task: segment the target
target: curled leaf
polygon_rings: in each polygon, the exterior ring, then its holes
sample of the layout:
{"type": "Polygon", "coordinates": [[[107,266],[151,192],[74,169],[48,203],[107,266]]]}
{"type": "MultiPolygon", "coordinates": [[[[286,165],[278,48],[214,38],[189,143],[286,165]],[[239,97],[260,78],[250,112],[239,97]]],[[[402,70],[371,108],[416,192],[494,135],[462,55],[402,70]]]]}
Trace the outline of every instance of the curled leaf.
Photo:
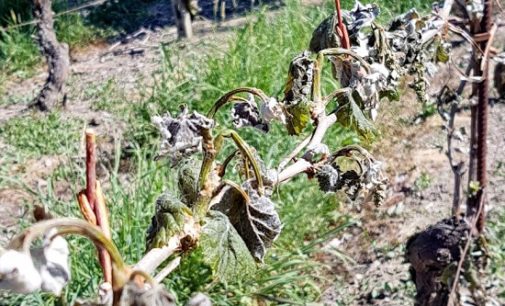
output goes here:
{"type": "Polygon", "coordinates": [[[310,96],[312,91],[312,86],[314,74],[314,60],[310,59],[310,52],[306,51],[295,57],[290,64],[288,75],[288,81],[284,93],[285,94],[284,102],[287,106],[297,104],[302,101],[310,100],[310,96]]]}
{"type": "Polygon", "coordinates": [[[268,132],[269,128],[268,124],[264,122],[262,118],[254,100],[254,95],[250,94],[247,100],[239,103],[235,103],[232,109],[232,113],[233,123],[236,128],[240,128],[246,126],[251,126],[256,128],[264,132],[268,132]]]}
{"type": "Polygon", "coordinates": [[[341,41],[335,30],[338,25],[338,21],[337,14],[335,13],[322,21],[314,31],[311,38],[309,45],[309,50],[313,52],[318,52],[325,49],[332,48],[336,48],[341,46],[341,41]]]}
{"type": "Polygon", "coordinates": [[[39,272],[35,267],[33,262],[31,256],[25,253],[14,250],[6,250],[0,257],[0,289],[7,290],[17,293],[31,293],[40,289],[42,284],[42,279],[39,272]]]}
{"type": "Polygon", "coordinates": [[[269,123],[274,120],[278,120],[283,123],[287,122],[286,121],[285,115],[283,111],[282,106],[278,103],[276,99],[272,97],[270,97],[267,101],[263,101],[263,102],[260,107],[260,114],[263,121],[268,124],[269,123]]]}
{"type": "Polygon", "coordinates": [[[63,288],[70,279],[69,252],[67,243],[65,239],[59,236],[53,237],[52,232],[45,234],[42,247],[30,249],[30,254],[14,250],[8,250],[0,255],[0,289],[9,290],[18,293],[30,293],[40,290],[52,293],[56,295],[60,295],[63,288]]]}
{"type": "Polygon", "coordinates": [[[320,189],[325,192],[336,192],[340,177],[340,172],[339,174],[338,168],[333,167],[333,166],[328,164],[324,164],[316,173],[316,177],[318,181],[320,189]]]}
{"type": "Polygon", "coordinates": [[[372,200],[376,206],[380,206],[385,199],[386,183],[387,182],[382,173],[382,164],[378,161],[374,160],[368,152],[362,148],[353,146],[344,148],[339,151],[327,163],[316,169],[316,176],[321,190],[325,192],[335,192],[340,191],[344,193],[353,201],[357,199],[359,195],[366,195],[365,201],[372,200]],[[357,169],[349,168],[349,160],[355,163],[357,169]],[[336,157],[341,157],[341,160],[335,160],[336,157]],[[348,169],[342,170],[347,167],[348,169]]]}
{"type": "Polygon", "coordinates": [[[154,248],[166,246],[170,238],[182,232],[187,218],[192,216],[191,211],[182,201],[172,194],[168,192],[166,192],[159,197],[156,201],[156,209],[155,214],[152,218],[151,223],[147,231],[146,238],[146,246],[148,250],[154,248]]]}
{"type": "Polygon", "coordinates": [[[176,306],[176,301],[175,297],[166,291],[162,285],[154,285],[151,287],[143,286],[141,287],[133,281],[129,281],[125,286],[122,291],[120,299],[118,305],[121,306],[176,306]]]}
{"type": "Polygon", "coordinates": [[[363,5],[357,0],[353,9],[348,13],[344,15],[346,25],[347,25],[348,32],[351,37],[356,35],[360,29],[365,27],[369,27],[378,15],[379,15],[380,11],[379,7],[375,4],[371,4],[363,5]]]}
{"type": "Polygon", "coordinates": [[[152,118],[153,123],[157,126],[161,134],[161,139],[160,156],[168,155],[169,156],[176,160],[182,156],[195,153],[202,150],[202,138],[201,133],[203,129],[209,129],[214,125],[214,121],[196,112],[189,114],[187,108],[184,108],[177,118],[173,117],[168,113],[161,117],[156,116],[152,118]]]}
{"type": "Polygon", "coordinates": [[[231,186],[225,186],[220,194],[220,198],[212,208],[225,214],[244,241],[253,257],[259,261],[263,261],[266,251],[281,232],[281,224],[280,219],[275,209],[275,204],[266,196],[260,196],[258,193],[249,183],[245,183],[244,187],[244,193],[231,186]]]}

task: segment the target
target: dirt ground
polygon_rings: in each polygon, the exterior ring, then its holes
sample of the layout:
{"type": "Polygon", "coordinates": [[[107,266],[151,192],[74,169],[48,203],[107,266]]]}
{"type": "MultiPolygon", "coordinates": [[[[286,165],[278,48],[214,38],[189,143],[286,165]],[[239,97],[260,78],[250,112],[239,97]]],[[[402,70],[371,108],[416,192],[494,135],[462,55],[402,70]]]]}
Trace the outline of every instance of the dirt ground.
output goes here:
{"type": "MultiPolygon", "coordinates": [[[[352,206],[352,214],[359,223],[325,245],[320,259],[334,267],[335,285],[327,288],[320,300],[328,305],[342,304],[353,305],[412,305],[411,297],[413,288],[403,255],[405,242],[412,234],[449,215],[451,210],[453,177],[445,154],[446,146],[446,135],[443,129],[444,123],[437,114],[421,122],[412,122],[420,108],[412,92],[407,91],[402,97],[400,102],[384,103],[378,123],[383,135],[374,146],[373,154],[384,162],[390,181],[389,197],[385,205],[379,208],[352,206]],[[333,256],[335,249],[343,253],[343,257],[333,256]]],[[[72,75],[69,86],[68,116],[78,116],[88,121],[99,116],[108,120],[107,127],[124,125],[109,113],[90,111],[91,100],[85,100],[82,95],[85,88],[105,82],[113,77],[126,93],[131,96],[138,95],[138,84],[148,85],[152,81],[150,77],[160,64],[159,43],[178,43],[183,48],[200,44],[204,40],[225,40],[231,29],[246,22],[244,17],[223,22],[219,25],[206,21],[197,21],[194,25],[196,36],[193,42],[175,42],[176,30],[172,27],[154,30],[146,29],[142,34],[120,43],[100,44],[72,54],[72,75]]],[[[495,171],[505,160],[505,104],[495,104],[490,109],[488,145],[489,159],[488,167],[489,179],[487,214],[491,214],[505,200],[505,176],[495,171]]],[[[18,222],[26,213],[25,204],[32,202],[31,195],[18,189],[2,189],[0,193],[0,213],[1,245],[11,235],[18,222]]],[[[46,179],[62,160],[56,156],[48,156],[40,159],[29,161],[23,167],[22,182],[32,187],[47,183],[46,179]]],[[[30,100],[44,83],[46,73],[42,70],[32,78],[21,81],[12,80],[7,86],[7,95],[15,99],[21,92],[29,95],[30,100]]],[[[0,124],[21,114],[27,104],[18,103],[0,106],[0,124]]],[[[435,94],[454,74],[449,67],[442,67],[441,73],[433,81],[430,90],[435,94]]],[[[465,111],[458,115],[456,125],[465,137],[469,131],[469,112],[465,111]]],[[[463,137],[457,145],[464,154],[468,149],[468,144],[463,137]]],[[[12,165],[12,172],[16,173],[18,165],[12,165]]],[[[0,151],[8,145],[0,143],[0,151]]],[[[58,186],[63,191],[66,186],[58,186]]]]}

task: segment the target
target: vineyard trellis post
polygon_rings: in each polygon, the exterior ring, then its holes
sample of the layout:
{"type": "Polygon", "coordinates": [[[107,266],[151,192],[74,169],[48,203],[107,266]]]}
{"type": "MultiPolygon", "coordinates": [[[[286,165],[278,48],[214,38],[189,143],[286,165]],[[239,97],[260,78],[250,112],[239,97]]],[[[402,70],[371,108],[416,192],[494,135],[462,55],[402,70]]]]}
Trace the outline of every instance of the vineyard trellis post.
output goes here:
{"type": "Polygon", "coordinates": [[[474,29],[474,38],[479,44],[482,52],[474,52],[474,74],[481,77],[482,81],[477,84],[478,98],[477,106],[472,107],[471,146],[470,155],[471,167],[469,173],[469,182],[476,178],[479,188],[474,195],[469,193],[467,212],[468,217],[472,219],[477,217],[477,230],[479,234],[483,232],[485,216],[485,193],[487,181],[486,173],[487,167],[487,135],[489,92],[489,61],[488,56],[490,31],[492,26],[493,0],[484,0],[484,9],[482,18],[478,29],[474,29]]]}

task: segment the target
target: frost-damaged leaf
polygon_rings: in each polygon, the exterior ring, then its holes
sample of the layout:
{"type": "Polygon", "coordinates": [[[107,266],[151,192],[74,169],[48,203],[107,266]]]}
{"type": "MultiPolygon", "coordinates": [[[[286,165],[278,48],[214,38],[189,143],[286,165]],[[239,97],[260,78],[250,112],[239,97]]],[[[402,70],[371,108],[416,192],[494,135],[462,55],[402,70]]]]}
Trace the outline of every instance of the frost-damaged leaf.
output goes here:
{"type": "Polygon", "coordinates": [[[269,123],[274,120],[278,120],[283,123],[287,122],[286,121],[285,115],[283,111],[282,107],[275,98],[271,97],[266,101],[263,101],[263,102],[260,107],[260,115],[263,121],[268,124],[269,123]]]}
{"type": "Polygon", "coordinates": [[[156,116],[152,118],[153,123],[157,126],[161,134],[160,156],[167,155],[176,161],[182,156],[188,155],[202,150],[202,138],[201,133],[202,129],[209,129],[214,125],[214,121],[196,112],[189,114],[187,108],[184,108],[177,118],[173,117],[168,113],[161,117],[156,116]]]}
{"type": "Polygon", "coordinates": [[[290,64],[288,75],[288,80],[284,92],[285,96],[283,102],[289,106],[305,101],[310,100],[310,96],[312,91],[312,86],[314,74],[314,61],[310,57],[310,52],[304,50],[304,52],[295,57],[290,64]]]}
{"type": "Polygon", "coordinates": [[[232,109],[232,113],[233,123],[236,128],[240,128],[246,126],[251,126],[265,132],[269,132],[269,126],[262,118],[254,100],[254,96],[250,93],[246,102],[235,103],[232,109]]]}
{"type": "Polygon", "coordinates": [[[257,191],[252,188],[249,183],[245,183],[242,187],[248,195],[249,201],[243,197],[241,193],[234,188],[229,186],[224,187],[220,194],[220,198],[216,204],[211,208],[220,211],[227,215],[230,221],[242,238],[253,257],[258,261],[262,261],[267,250],[280,233],[281,229],[281,224],[280,219],[275,209],[275,204],[266,196],[260,196],[257,191]]]}
{"type": "Polygon", "coordinates": [[[202,228],[199,244],[205,254],[204,261],[211,267],[216,278],[222,281],[226,281],[235,280],[251,274],[256,268],[255,263],[246,245],[236,230],[225,215],[218,211],[210,211],[205,220],[205,224],[202,228]]]}
{"type": "Polygon", "coordinates": [[[343,191],[353,202],[361,195],[366,195],[365,201],[372,200],[376,206],[380,206],[383,202],[386,195],[387,181],[382,172],[382,166],[381,162],[374,160],[368,152],[361,148],[357,147],[353,147],[349,149],[341,151],[346,154],[337,155],[347,162],[341,164],[333,158],[327,163],[316,169],[316,177],[318,181],[320,189],[325,192],[332,192],[343,191]],[[349,167],[348,161],[355,162],[358,170],[354,169],[340,170],[345,167],[349,167]]]}
{"type": "MultiPolygon", "coordinates": [[[[346,26],[353,45],[357,45],[359,39],[357,34],[359,33],[362,28],[369,27],[381,11],[378,6],[374,4],[363,5],[357,0],[354,7],[351,11],[342,10],[342,15],[344,23],[346,26]]],[[[341,47],[341,43],[339,37],[335,31],[338,25],[338,21],[337,14],[335,13],[321,22],[313,33],[309,46],[309,51],[318,52],[324,49],[341,47]]]]}
{"type": "Polygon", "coordinates": [[[379,15],[380,11],[379,7],[375,4],[371,4],[363,5],[357,0],[353,9],[348,13],[343,15],[345,19],[344,23],[346,23],[349,35],[353,36],[357,34],[361,28],[369,27],[378,15],[379,15]]]}
{"type": "Polygon", "coordinates": [[[287,128],[290,135],[296,135],[300,134],[310,121],[310,103],[314,73],[314,61],[310,57],[310,52],[306,51],[295,57],[290,64],[288,75],[288,79],[284,93],[285,94],[283,102],[286,108],[287,114],[287,128]]]}
{"type": "Polygon", "coordinates": [[[52,293],[56,295],[60,295],[63,288],[70,279],[69,252],[67,243],[65,239],[59,236],[53,237],[54,232],[50,231],[44,238],[42,247],[31,249],[29,254],[15,250],[8,250],[0,255],[0,289],[9,290],[18,293],[30,293],[40,290],[52,293]]]}
{"type": "Polygon", "coordinates": [[[198,293],[193,294],[189,301],[187,302],[186,306],[212,306],[212,303],[209,297],[202,293],[198,292],[198,293]]]}
{"type": "Polygon", "coordinates": [[[365,136],[368,136],[373,134],[375,130],[373,124],[366,117],[360,107],[353,98],[349,96],[346,99],[347,103],[347,107],[339,113],[337,118],[338,122],[347,127],[351,126],[355,126],[360,133],[365,136]]]}
{"type": "Polygon", "coordinates": [[[146,246],[148,250],[153,248],[162,247],[167,244],[169,239],[175,235],[180,234],[183,230],[186,219],[191,216],[191,211],[182,201],[172,194],[167,191],[156,200],[156,210],[146,234],[146,246]]]}
{"type": "Polygon", "coordinates": [[[6,250],[0,257],[0,289],[7,290],[17,293],[25,293],[23,294],[34,292],[40,289],[42,281],[39,271],[35,267],[30,255],[14,250],[6,250]]]}
{"type": "Polygon", "coordinates": [[[323,20],[314,31],[311,39],[309,45],[309,50],[313,52],[318,52],[325,49],[332,48],[336,48],[341,46],[341,42],[339,37],[335,31],[335,29],[338,25],[338,19],[336,13],[331,16],[323,20]]]}
{"type": "Polygon", "coordinates": [[[123,289],[118,305],[121,306],[176,306],[176,298],[165,290],[165,288],[161,285],[155,285],[151,288],[146,286],[140,287],[133,281],[127,283],[123,289]]]}
{"type": "Polygon", "coordinates": [[[337,168],[325,163],[317,172],[316,175],[321,191],[328,192],[336,192],[338,184],[340,178],[340,174],[337,168]]]}

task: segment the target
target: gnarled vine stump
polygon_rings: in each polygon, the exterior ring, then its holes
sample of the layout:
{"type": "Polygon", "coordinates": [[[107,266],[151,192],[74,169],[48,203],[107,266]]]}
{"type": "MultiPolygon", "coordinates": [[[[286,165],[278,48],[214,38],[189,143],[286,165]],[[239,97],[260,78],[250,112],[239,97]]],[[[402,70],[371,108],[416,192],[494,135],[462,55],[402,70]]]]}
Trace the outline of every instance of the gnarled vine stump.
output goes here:
{"type": "Polygon", "coordinates": [[[41,52],[45,57],[48,65],[48,71],[49,75],[43,88],[34,101],[33,105],[42,111],[46,111],[52,106],[56,105],[59,97],[63,90],[65,82],[69,73],[70,60],[69,57],[69,48],[67,44],[58,42],[54,28],[53,12],[51,8],[51,0],[34,0],[33,15],[38,20],[37,27],[37,41],[40,48],[41,52]]]}
{"type": "MultiPolygon", "coordinates": [[[[410,271],[417,290],[415,306],[447,306],[452,282],[447,279],[447,274],[454,272],[461,258],[461,254],[467,239],[470,227],[465,220],[458,220],[454,217],[448,219],[444,219],[429,227],[425,230],[412,236],[407,243],[406,254],[407,261],[411,264],[410,271]]],[[[454,273],[448,276],[454,276],[454,273]]]]}

